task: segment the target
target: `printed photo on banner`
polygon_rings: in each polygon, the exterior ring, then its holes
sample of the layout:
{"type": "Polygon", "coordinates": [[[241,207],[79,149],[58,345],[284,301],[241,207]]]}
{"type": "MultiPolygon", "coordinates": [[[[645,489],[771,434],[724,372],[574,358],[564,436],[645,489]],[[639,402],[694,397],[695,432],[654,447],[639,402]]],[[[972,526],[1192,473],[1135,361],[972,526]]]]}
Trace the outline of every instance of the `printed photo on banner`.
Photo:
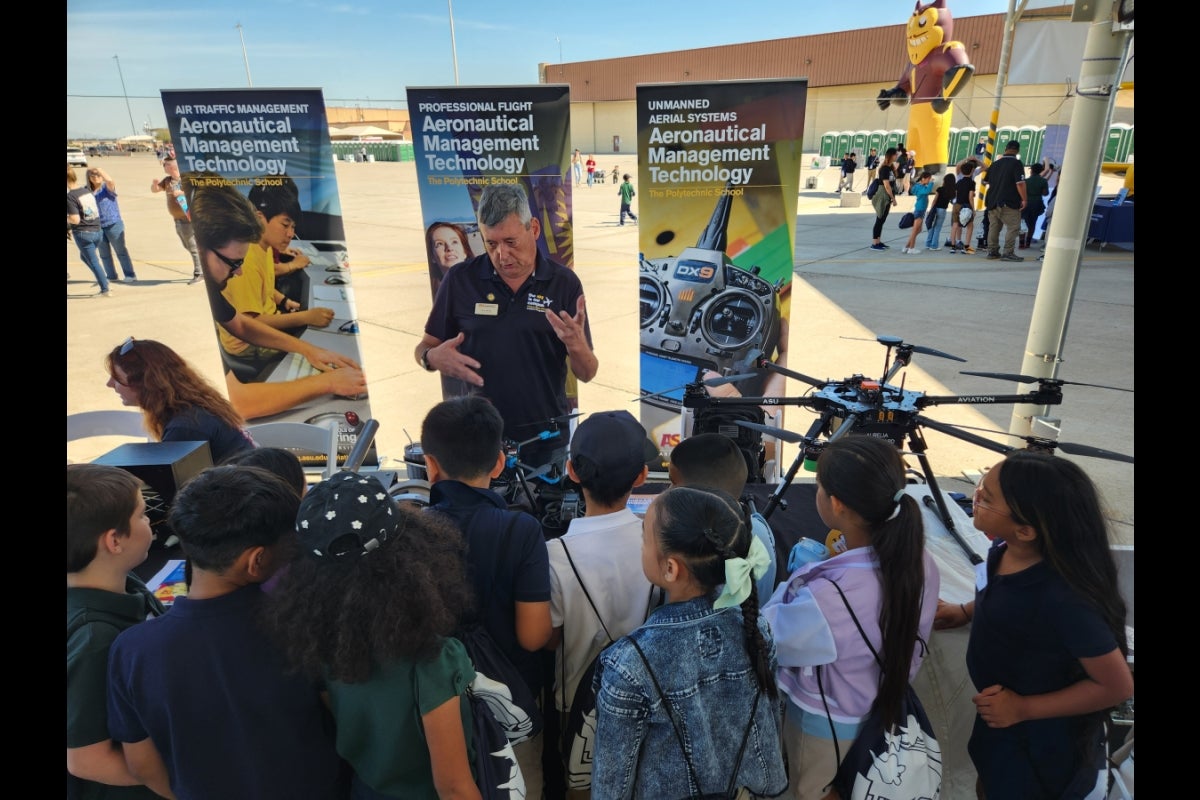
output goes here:
{"type": "MultiPolygon", "coordinates": [[[[409,87],[407,93],[430,277],[431,299],[435,298],[448,271],[457,264],[487,257],[476,215],[480,196],[485,186],[506,183],[520,184],[528,198],[532,216],[539,224],[538,248],[542,256],[570,268],[574,268],[570,163],[570,115],[568,86],[562,85],[479,87],[409,87]]],[[[463,381],[441,377],[443,399],[463,395],[472,390],[463,381]]],[[[569,373],[567,391],[573,408],[577,401],[576,380],[569,373]]]]}
{"type": "MultiPolygon", "coordinates": [[[[797,203],[807,82],[800,80],[641,85],[637,89],[639,184],[642,200],[639,227],[639,298],[641,421],[666,455],[684,434],[702,433],[739,415],[750,421],[782,425],[782,407],[768,403],[735,412],[706,406],[703,397],[781,397],[785,378],[766,364],[786,366],[797,203]],[[701,399],[688,398],[689,384],[701,399]]],[[[755,444],[762,437],[737,427],[749,463],[751,480],[762,480],[764,465],[773,455],[755,444]]]]}
{"type": "MultiPolygon", "coordinates": [[[[162,97],[183,192],[181,205],[195,240],[231,404],[250,425],[279,421],[307,422],[337,430],[340,462],[344,462],[370,414],[348,254],[322,94],[319,90],[222,89],[218,90],[163,90],[162,97]]],[[[325,454],[297,453],[305,465],[325,464],[325,454]]],[[[374,447],[365,463],[378,463],[374,447]]]]}

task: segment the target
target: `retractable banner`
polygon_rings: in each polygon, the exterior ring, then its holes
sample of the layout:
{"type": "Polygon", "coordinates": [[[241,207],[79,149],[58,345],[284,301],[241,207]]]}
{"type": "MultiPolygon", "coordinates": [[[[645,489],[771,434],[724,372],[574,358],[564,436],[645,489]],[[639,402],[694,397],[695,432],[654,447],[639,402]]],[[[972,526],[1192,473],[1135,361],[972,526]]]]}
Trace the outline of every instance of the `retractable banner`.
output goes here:
{"type": "MultiPolygon", "coordinates": [[[[750,481],[763,480],[764,455],[750,456],[762,439],[756,432],[736,425],[735,418],[762,424],[765,414],[779,414],[781,407],[770,403],[720,409],[685,401],[686,387],[704,381],[704,396],[780,397],[784,390],[784,376],[763,366],[763,360],[786,367],[788,344],[788,324],[807,81],[801,80],[638,85],[637,89],[640,266],[639,291],[641,420],[666,457],[682,435],[719,430],[738,439],[751,463],[750,481]]],[[[782,415],[765,420],[772,425],[782,425],[782,415]]]]}
{"type": "MultiPolygon", "coordinates": [[[[528,196],[533,216],[540,221],[539,249],[551,260],[573,269],[572,183],[568,175],[570,156],[570,111],[568,86],[562,85],[478,87],[409,87],[407,92],[431,286],[433,297],[451,266],[486,252],[476,219],[479,197],[485,185],[503,183],[521,184],[528,196]]],[[[442,377],[444,399],[468,393],[463,382],[442,377]]],[[[577,381],[568,370],[567,396],[574,407],[577,400],[577,381]]]]}
{"type": "MultiPolygon", "coordinates": [[[[337,428],[340,464],[344,462],[371,414],[364,378],[353,287],[323,96],[319,89],[215,89],[161,91],[179,177],[166,164],[160,185],[184,247],[197,248],[231,403],[250,423],[296,421],[337,428]]],[[[305,465],[324,465],[324,455],[302,450],[298,454],[305,465]]],[[[378,464],[373,445],[364,463],[378,464]]]]}

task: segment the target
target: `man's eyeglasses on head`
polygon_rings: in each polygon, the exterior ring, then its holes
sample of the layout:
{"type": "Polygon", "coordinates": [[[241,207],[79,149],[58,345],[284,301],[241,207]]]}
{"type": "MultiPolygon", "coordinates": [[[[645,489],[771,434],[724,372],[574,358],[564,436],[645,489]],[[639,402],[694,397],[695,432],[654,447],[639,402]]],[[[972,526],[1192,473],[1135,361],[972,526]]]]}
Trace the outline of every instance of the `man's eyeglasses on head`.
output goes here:
{"type": "Polygon", "coordinates": [[[245,258],[231,259],[216,250],[211,251],[233,271],[236,271],[242,268],[245,258]]]}

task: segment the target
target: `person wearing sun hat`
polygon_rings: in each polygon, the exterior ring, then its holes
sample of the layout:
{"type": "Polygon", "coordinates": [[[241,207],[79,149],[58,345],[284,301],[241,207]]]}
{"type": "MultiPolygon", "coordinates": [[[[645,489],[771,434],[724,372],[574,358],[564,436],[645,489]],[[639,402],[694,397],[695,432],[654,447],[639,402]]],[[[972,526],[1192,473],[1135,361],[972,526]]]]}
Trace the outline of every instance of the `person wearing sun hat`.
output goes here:
{"type": "Polygon", "coordinates": [[[474,791],[471,706],[462,698],[476,673],[463,645],[452,634],[471,596],[463,563],[461,534],[448,520],[399,505],[374,475],[343,471],[313,487],[301,502],[296,521],[298,552],[272,593],[265,622],[291,662],[305,674],[323,681],[334,719],[337,751],[354,771],[354,798],[456,796],[455,791],[474,791]]]}
{"type": "Polygon", "coordinates": [[[604,629],[614,640],[638,627],[661,598],[641,570],[642,520],[625,506],[633,489],[645,481],[649,464],[659,457],[643,426],[626,410],[592,413],[580,423],[570,443],[567,471],[571,479],[581,485],[585,501],[586,516],[572,520],[565,535],[548,543],[551,584],[551,616],[555,632],[548,647],[559,650],[555,672],[555,697],[560,710],[569,709],[584,671],[606,643],[604,629]]]}

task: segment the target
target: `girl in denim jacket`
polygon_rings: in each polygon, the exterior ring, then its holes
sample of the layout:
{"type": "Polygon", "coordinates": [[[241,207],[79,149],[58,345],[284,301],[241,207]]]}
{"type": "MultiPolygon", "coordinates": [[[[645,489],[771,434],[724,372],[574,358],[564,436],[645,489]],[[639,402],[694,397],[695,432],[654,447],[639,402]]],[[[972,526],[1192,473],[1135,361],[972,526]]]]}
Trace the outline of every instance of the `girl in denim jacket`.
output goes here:
{"type": "Polygon", "coordinates": [[[647,579],[666,592],[667,603],[654,611],[643,625],[603,651],[596,672],[597,724],[592,793],[596,798],[668,798],[724,795],[730,786],[764,796],[778,796],[788,787],[781,735],[781,709],[774,678],[776,664],[774,644],[759,611],[753,581],[768,569],[771,557],[749,529],[734,498],[719,491],[677,486],[660,494],[649,507],[643,525],[642,566],[647,579]]]}
{"type": "Polygon", "coordinates": [[[836,731],[841,753],[845,754],[873,705],[881,706],[885,724],[891,725],[899,711],[907,684],[918,668],[926,650],[916,639],[929,640],[938,599],[939,577],[933,558],[925,552],[923,526],[918,501],[905,493],[905,468],[899,450],[886,439],[850,435],[827,444],[817,460],[817,509],[823,523],[842,532],[847,550],[822,561],[812,562],[797,569],[764,606],[763,613],[773,631],[778,649],[779,685],[787,699],[784,732],[792,778],[791,795],[802,800],[823,797],[838,768],[831,728],[836,731]],[[846,610],[848,602],[884,663],[883,673],[846,610]],[[832,581],[846,594],[844,604],[832,581]]]}

